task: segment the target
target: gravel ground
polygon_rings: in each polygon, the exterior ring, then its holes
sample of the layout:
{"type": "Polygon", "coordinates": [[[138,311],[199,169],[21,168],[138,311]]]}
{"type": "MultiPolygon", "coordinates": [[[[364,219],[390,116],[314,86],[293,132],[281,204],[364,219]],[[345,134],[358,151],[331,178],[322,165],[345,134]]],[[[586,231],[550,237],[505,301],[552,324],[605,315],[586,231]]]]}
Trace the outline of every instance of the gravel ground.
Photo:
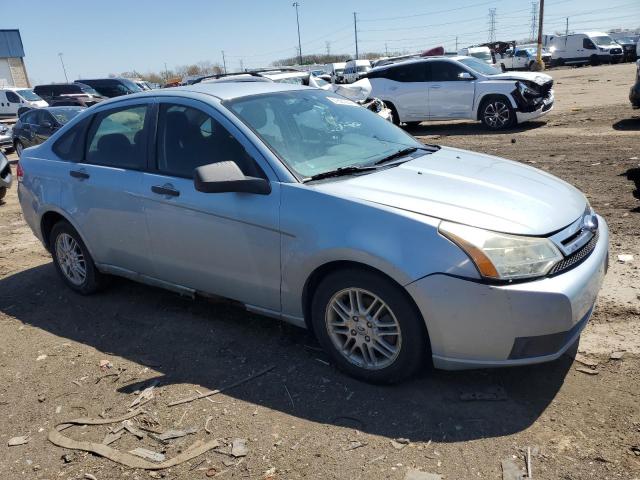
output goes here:
{"type": "MultiPolygon", "coordinates": [[[[402,479],[410,468],[441,474],[445,479],[502,478],[501,460],[510,460],[523,469],[525,452],[530,449],[534,479],[640,479],[640,116],[629,107],[627,97],[635,66],[631,64],[551,71],[556,80],[556,109],[542,121],[530,123],[508,133],[491,134],[472,122],[425,123],[411,131],[421,140],[499,155],[542,168],[578,186],[611,228],[611,265],[595,314],[577,346],[555,363],[522,368],[443,373],[426,368],[418,378],[394,387],[378,387],[357,382],[334,370],[307,332],[246,312],[230,304],[202,299],[190,301],[172,293],[118,279],[102,294],[82,298],[66,289],[56,275],[49,256],[23,222],[14,188],[0,207],[0,478],[75,479],[157,478],[177,479],[220,478],[286,479],[402,479]],[[158,430],[198,427],[198,433],[161,445],[147,434],[140,440],[128,433],[111,445],[124,452],[141,446],[173,457],[196,440],[219,439],[221,447],[180,465],[158,472],[130,469],[94,455],[59,448],[47,441],[47,432],[57,423],[76,417],[116,417],[125,413],[139,391],[157,380],[153,398],[132,424],[158,430]],[[270,365],[276,367],[267,374],[213,397],[173,407],[166,404],[194,393],[224,387],[270,365]],[[236,458],[229,455],[232,440],[247,439],[248,455],[236,458]],[[29,435],[26,445],[7,447],[10,437],[29,435]],[[634,254],[634,262],[618,263],[617,254],[634,254]],[[464,401],[477,393],[485,394],[485,401],[464,401]],[[611,352],[624,352],[621,359],[611,359],[611,352]]],[[[109,426],[72,427],[64,433],[76,439],[101,442],[109,426]]]]}

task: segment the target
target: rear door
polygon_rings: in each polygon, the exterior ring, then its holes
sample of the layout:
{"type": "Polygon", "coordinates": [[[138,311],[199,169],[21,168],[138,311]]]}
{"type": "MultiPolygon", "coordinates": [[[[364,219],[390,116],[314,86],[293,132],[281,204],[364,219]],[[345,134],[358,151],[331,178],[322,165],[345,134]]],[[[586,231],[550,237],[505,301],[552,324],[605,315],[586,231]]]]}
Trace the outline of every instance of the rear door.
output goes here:
{"type": "Polygon", "coordinates": [[[396,65],[370,74],[370,80],[373,86],[372,95],[392,102],[398,111],[401,121],[420,121],[428,119],[429,71],[429,62],[422,61],[396,65]]]}
{"type": "Polygon", "coordinates": [[[147,166],[148,135],[155,122],[154,116],[155,106],[152,99],[132,101],[120,104],[115,108],[103,109],[94,115],[87,133],[82,158],[78,163],[70,164],[68,171],[68,191],[63,192],[64,204],[67,205],[85,238],[96,262],[118,269],[149,275],[153,273],[148,234],[142,205],[141,192],[143,173],[147,166]]]}
{"type": "Polygon", "coordinates": [[[162,98],[160,103],[157,132],[155,172],[145,173],[143,182],[144,204],[157,276],[161,280],[200,291],[219,295],[273,311],[280,311],[280,280],[279,185],[269,167],[252,144],[227,120],[211,106],[194,100],[180,98],[168,99],[162,98]],[[270,179],[272,190],[268,195],[240,193],[205,193],[194,190],[193,171],[200,166],[226,160],[234,161],[246,175],[270,179]]]}
{"type": "Polygon", "coordinates": [[[429,90],[429,119],[451,119],[472,118],[475,90],[475,78],[470,80],[460,78],[460,74],[468,71],[455,62],[443,60],[429,62],[431,67],[429,90]]]}

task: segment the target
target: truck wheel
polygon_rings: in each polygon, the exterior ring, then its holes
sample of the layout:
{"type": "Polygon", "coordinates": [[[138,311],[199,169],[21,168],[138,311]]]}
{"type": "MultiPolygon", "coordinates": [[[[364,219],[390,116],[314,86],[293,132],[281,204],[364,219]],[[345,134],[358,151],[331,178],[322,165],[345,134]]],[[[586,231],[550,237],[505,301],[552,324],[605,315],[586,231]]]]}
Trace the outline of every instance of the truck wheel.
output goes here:
{"type": "Polygon", "coordinates": [[[530,71],[534,71],[535,67],[536,61],[533,60],[529,62],[528,66],[528,70],[530,71]]]}
{"type": "Polygon", "coordinates": [[[558,58],[555,62],[555,66],[561,67],[565,65],[565,62],[563,58],[558,58]]]}
{"type": "Polygon", "coordinates": [[[600,61],[597,55],[592,55],[590,58],[590,62],[589,62],[592,66],[596,66],[600,64],[600,61]]]}
{"type": "Polygon", "coordinates": [[[423,319],[405,292],[396,284],[386,277],[371,271],[358,269],[345,269],[328,274],[319,284],[313,296],[311,312],[313,329],[320,343],[336,365],[348,374],[364,381],[375,383],[396,383],[412,375],[423,366],[425,355],[429,350],[429,342],[423,319]]]}
{"type": "Polygon", "coordinates": [[[7,191],[7,187],[0,187],[0,202],[6,195],[7,191]]]}
{"type": "Polygon", "coordinates": [[[516,117],[514,109],[512,108],[508,99],[503,96],[492,96],[483,100],[479,110],[480,114],[480,119],[485,126],[492,130],[500,130],[512,127],[516,122],[516,117]]]}

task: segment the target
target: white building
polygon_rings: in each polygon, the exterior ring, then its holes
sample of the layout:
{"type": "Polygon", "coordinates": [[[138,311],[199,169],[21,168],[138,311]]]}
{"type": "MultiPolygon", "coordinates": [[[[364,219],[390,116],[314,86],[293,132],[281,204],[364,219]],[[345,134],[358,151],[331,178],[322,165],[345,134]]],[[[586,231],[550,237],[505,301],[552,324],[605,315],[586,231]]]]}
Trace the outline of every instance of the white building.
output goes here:
{"type": "Polygon", "coordinates": [[[26,70],[25,64],[23,59],[25,55],[23,46],[19,30],[15,29],[0,30],[0,86],[30,87],[30,85],[26,70]]]}

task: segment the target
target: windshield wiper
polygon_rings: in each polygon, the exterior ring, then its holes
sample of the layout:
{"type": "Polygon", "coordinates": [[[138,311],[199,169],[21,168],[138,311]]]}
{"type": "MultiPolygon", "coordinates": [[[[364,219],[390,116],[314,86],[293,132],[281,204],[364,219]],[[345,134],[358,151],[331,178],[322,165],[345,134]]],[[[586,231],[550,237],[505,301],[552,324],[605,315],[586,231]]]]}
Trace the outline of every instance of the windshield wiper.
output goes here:
{"type": "Polygon", "coordinates": [[[404,148],[397,151],[391,154],[376,161],[373,165],[379,165],[398,158],[408,155],[417,151],[419,149],[416,147],[407,147],[409,148],[404,148]]]}
{"type": "Polygon", "coordinates": [[[345,167],[341,167],[334,170],[329,171],[316,174],[303,180],[304,183],[311,181],[335,177],[345,176],[363,172],[365,172],[377,170],[377,168],[372,166],[365,166],[361,167],[355,166],[349,166],[345,167]]]}

